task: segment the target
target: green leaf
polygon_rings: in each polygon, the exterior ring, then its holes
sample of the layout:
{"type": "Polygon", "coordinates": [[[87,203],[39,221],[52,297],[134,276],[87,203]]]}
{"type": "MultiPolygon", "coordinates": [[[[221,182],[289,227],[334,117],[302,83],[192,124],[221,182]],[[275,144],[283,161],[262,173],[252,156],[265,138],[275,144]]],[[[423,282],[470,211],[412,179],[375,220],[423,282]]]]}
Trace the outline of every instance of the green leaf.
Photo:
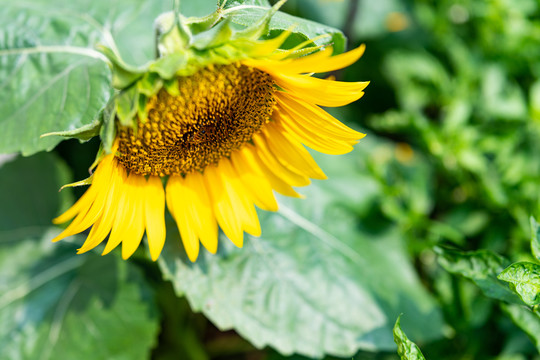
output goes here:
{"type": "Polygon", "coordinates": [[[0,215],[0,232],[28,227],[50,226],[52,218],[58,214],[71,200],[70,191],[58,192],[61,186],[71,181],[69,171],[64,164],[51,154],[42,153],[28,158],[19,157],[12,161],[0,166],[0,215]]]}
{"type": "Polygon", "coordinates": [[[331,180],[319,182],[300,191],[307,195],[307,199],[280,199],[281,207],[279,213],[259,212],[263,234],[261,238],[246,236],[244,249],[235,248],[224,236],[220,236],[220,247],[217,255],[202,254],[195,264],[189,262],[180,244],[176,229],[171,224],[166,247],[159,261],[165,277],[171,280],[178,295],[185,295],[195,311],[201,311],[222,330],[233,329],[259,348],[270,345],[283,354],[297,353],[312,357],[322,357],[324,353],[351,357],[358,349],[387,350],[394,348],[391,332],[394,320],[401,311],[405,311],[418,321],[411,331],[415,337],[426,341],[441,336],[442,320],[436,304],[420,284],[406,252],[403,240],[395,228],[390,227],[385,231],[359,230],[356,218],[348,208],[372,210],[370,200],[377,189],[370,178],[359,173],[355,154],[340,157],[320,156],[322,166],[331,180]],[[347,191],[351,184],[362,191],[347,191]]]}
{"type": "Polygon", "coordinates": [[[88,126],[95,123],[111,94],[110,71],[102,55],[91,48],[100,42],[116,49],[112,36],[118,41],[120,51],[129,62],[144,63],[153,56],[154,50],[152,21],[164,8],[163,2],[144,1],[136,3],[126,0],[112,2],[104,0],[93,1],[39,0],[28,3],[2,0],[0,16],[3,34],[0,40],[0,111],[3,115],[0,121],[2,132],[0,136],[0,153],[21,152],[25,155],[52,148],[63,139],[59,136],[39,137],[46,133],[59,132],[86,140],[89,134],[78,135],[76,129],[88,130],[88,126]]]}
{"type": "Polygon", "coordinates": [[[0,137],[0,152],[21,152],[25,155],[30,155],[39,151],[53,149],[63,138],[58,136],[39,137],[45,133],[71,131],[84,127],[93,122],[108,99],[110,92],[109,70],[103,62],[91,57],[69,54],[68,47],[49,48],[39,47],[23,49],[0,49],[0,80],[0,96],[3,100],[0,104],[0,111],[3,115],[0,119],[2,130],[0,137]]]}
{"type": "Polygon", "coordinates": [[[440,265],[445,269],[451,273],[463,276],[473,281],[483,292],[486,296],[505,301],[515,303],[521,303],[515,295],[504,283],[497,279],[497,275],[504,269],[508,262],[502,257],[488,250],[484,250],[465,252],[437,247],[436,246],[435,251],[439,255],[438,260],[440,265]]]}
{"type": "Polygon", "coordinates": [[[502,304],[502,309],[507,313],[514,323],[526,333],[530,338],[540,353],[540,316],[537,310],[533,311],[525,306],[512,304],[502,304]]]}
{"type": "MultiPolygon", "coordinates": [[[[270,36],[272,37],[276,36],[283,31],[293,29],[291,34],[284,47],[292,47],[312,38],[322,35],[330,35],[313,42],[317,45],[332,45],[336,54],[345,51],[346,39],[342,32],[335,28],[284,13],[278,11],[271,19],[269,26],[270,36]]],[[[258,21],[268,12],[268,8],[264,6],[249,5],[238,7],[238,10],[233,7],[228,8],[224,15],[225,19],[230,19],[233,23],[247,27],[258,21]]]]}
{"type": "Polygon", "coordinates": [[[414,342],[410,341],[406,335],[401,328],[400,322],[401,314],[397,319],[393,329],[394,340],[398,347],[398,354],[402,360],[426,360],[422,353],[420,349],[414,342]]]}
{"type": "Polygon", "coordinates": [[[530,217],[531,231],[531,250],[536,259],[540,261],[540,226],[538,222],[532,217],[530,217]]]}
{"type": "Polygon", "coordinates": [[[527,305],[532,306],[540,304],[540,265],[528,262],[519,262],[511,265],[504,270],[498,277],[498,279],[509,282],[512,289],[514,289],[521,298],[527,305]]]}
{"type": "Polygon", "coordinates": [[[59,232],[56,228],[43,233],[25,229],[0,233],[0,271],[3,275],[0,284],[0,344],[3,359],[120,359],[124,360],[147,359],[156,339],[158,328],[158,319],[152,294],[139,271],[132,265],[115,256],[102,257],[93,253],[75,255],[76,249],[73,245],[64,243],[51,243],[51,238],[59,232]]]}

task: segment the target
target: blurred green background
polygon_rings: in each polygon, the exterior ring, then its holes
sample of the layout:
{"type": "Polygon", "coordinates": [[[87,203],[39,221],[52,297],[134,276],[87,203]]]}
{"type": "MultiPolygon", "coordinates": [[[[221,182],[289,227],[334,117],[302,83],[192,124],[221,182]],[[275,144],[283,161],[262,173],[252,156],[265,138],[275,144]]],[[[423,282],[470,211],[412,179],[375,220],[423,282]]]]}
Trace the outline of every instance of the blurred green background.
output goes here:
{"type": "MultiPolygon", "coordinates": [[[[341,109],[329,109],[337,118],[368,135],[347,157],[320,156],[316,158],[331,179],[302,190],[308,200],[283,200],[283,217],[291,219],[300,214],[340,240],[322,235],[315,239],[307,236],[316,232],[299,216],[292,226],[277,215],[261,214],[263,238],[249,240],[244,250],[232,249],[222,238],[219,257],[202,256],[195,266],[186,262],[176,234],[171,233],[159,264],[150,263],[142,254],[125,264],[115,257],[73,256],[78,237],[61,246],[50,244],[49,220],[85,190],[80,188],[57,195],[59,184],[86,178],[100,141],[96,138],[82,145],[74,140],[62,142],[51,155],[40,154],[6,163],[0,170],[0,269],[7,280],[0,283],[0,320],[6,325],[0,332],[0,359],[16,359],[85,358],[95,351],[88,333],[103,347],[92,358],[145,359],[231,359],[266,360],[323,358],[325,353],[340,351],[339,334],[365,350],[344,358],[328,356],[324,359],[399,359],[392,342],[391,328],[399,313],[404,312],[401,323],[408,336],[419,345],[427,359],[486,359],[509,360],[540,359],[540,321],[535,306],[527,307],[495,276],[513,261],[535,261],[529,246],[537,231],[530,219],[540,217],[540,28],[540,3],[535,0],[289,0],[282,11],[341,29],[349,40],[348,49],[366,43],[366,53],[355,65],[332,74],[340,81],[371,81],[362,100],[341,109]],[[325,315],[337,308],[339,320],[350,316],[351,324],[337,323],[327,341],[311,323],[274,327],[271,311],[265,318],[265,309],[285,307],[284,314],[292,314],[300,303],[311,309],[306,316],[325,315]],[[256,293],[271,294],[275,302],[253,298],[248,306],[235,295],[218,297],[242,283],[256,293]],[[290,276],[278,283],[271,270],[258,268],[265,256],[290,276]],[[370,326],[363,319],[379,324],[376,331],[364,333],[370,326]],[[347,298],[356,293],[355,283],[367,293],[347,298]],[[312,357],[281,355],[299,352],[312,357]],[[245,277],[259,278],[252,284],[245,277]]],[[[121,43],[128,60],[151,56],[152,45],[129,52],[136,40],[121,43]]],[[[187,6],[200,16],[215,8],[215,0],[206,0],[187,6]]],[[[135,17],[124,16],[120,21],[133,24],[135,17]]],[[[167,1],[159,7],[170,9],[167,1]]]]}

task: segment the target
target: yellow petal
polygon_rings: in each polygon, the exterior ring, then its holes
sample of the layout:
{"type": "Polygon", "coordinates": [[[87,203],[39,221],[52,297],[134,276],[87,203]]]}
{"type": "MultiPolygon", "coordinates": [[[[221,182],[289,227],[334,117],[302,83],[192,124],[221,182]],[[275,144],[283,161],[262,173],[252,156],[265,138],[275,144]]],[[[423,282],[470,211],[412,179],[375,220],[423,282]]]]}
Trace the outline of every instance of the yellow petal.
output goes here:
{"type": "Polygon", "coordinates": [[[197,259],[199,251],[199,240],[192,221],[190,212],[191,202],[190,189],[186,187],[184,179],[180,176],[171,176],[167,183],[166,193],[167,205],[176,222],[184,248],[189,259],[193,262],[197,259]]]}
{"type": "Polygon", "coordinates": [[[243,246],[243,238],[242,223],[240,218],[237,214],[238,209],[233,206],[237,203],[232,201],[228,189],[228,184],[223,179],[219,172],[220,171],[218,167],[213,165],[206,166],[206,168],[203,176],[206,186],[210,191],[210,196],[216,218],[219,225],[225,234],[236,246],[241,247],[243,246]]]}
{"type": "Polygon", "coordinates": [[[112,158],[105,158],[99,165],[95,172],[93,182],[90,189],[87,190],[88,195],[86,200],[79,205],[80,211],[76,217],[64,231],[52,240],[53,242],[58,241],[66,237],[82,232],[91,226],[97,221],[101,214],[107,198],[108,192],[108,186],[110,182],[113,170],[112,158]],[[84,205],[88,207],[86,208],[80,207],[84,205]]]}
{"type": "Polygon", "coordinates": [[[120,172],[121,177],[119,183],[119,197],[117,205],[117,209],[113,223],[110,235],[102,255],[106,255],[119,245],[121,243],[123,234],[125,233],[130,224],[131,218],[129,217],[132,213],[132,204],[134,200],[130,198],[131,191],[130,190],[131,185],[127,180],[127,172],[121,167],[120,172]]]}
{"type": "Polygon", "coordinates": [[[348,127],[319,107],[315,105],[310,104],[295,96],[281,92],[276,93],[276,99],[280,108],[284,109],[292,115],[296,121],[315,129],[320,133],[338,140],[344,140],[350,143],[355,143],[366,135],[356,131],[348,127]]]}
{"type": "Polygon", "coordinates": [[[246,159],[250,155],[245,153],[249,151],[245,146],[244,148],[231,154],[231,161],[245,188],[245,190],[248,195],[259,208],[269,211],[278,211],[278,205],[273,193],[272,187],[257,164],[253,161],[246,159]]]}
{"type": "Polygon", "coordinates": [[[190,220],[193,224],[198,237],[206,249],[211,253],[216,253],[218,245],[218,230],[216,218],[212,210],[212,205],[210,201],[209,192],[206,186],[202,174],[198,172],[189,173],[185,178],[185,185],[190,191],[190,198],[191,200],[188,214],[190,215],[190,220]]]}
{"type": "Polygon", "coordinates": [[[145,189],[145,216],[146,230],[151,258],[156,261],[162,251],[165,241],[166,236],[165,217],[165,194],[162,183],[160,178],[156,176],[149,176],[145,189]]]}
{"type": "Polygon", "coordinates": [[[305,148],[299,143],[293,140],[286,138],[277,128],[274,122],[266,126],[263,131],[270,150],[274,153],[281,164],[294,171],[305,176],[315,179],[323,180],[327,178],[323,171],[319,167],[305,148]]]}
{"type": "Polygon", "coordinates": [[[242,151],[244,152],[244,158],[247,163],[252,168],[256,169],[256,168],[260,169],[264,176],[268,181],[273,189],[279,193],[288,196],[292,197],[303,198],[303,196],[299,194],[286,182],[275,174],[264,162],[258,155],[257,151],[253,145],[247,144],[242,151]]]}
{"type": "Polygon", "coordinates": [[[219,169],[226,185],[229,196],[233,205],[233,208],[237,213],[241,221],[243,230],[248,233],[254,236],[260,236],[261,230],[256,211],[254,207],[252,199],[248,196],[249,192],[246,192],[245,188],[229,159],[225,158],[219,162],[219,169]]]}
{"type": "Polygon", "coordinates": [[[353,150],[352,145],[347,142],[342,141],[338,141],[332,138],[327,137],[323,137],[316,132],[316,130],[310,128],[299,122],[285,110],[281,110],[275,109],[272,115],[272,117],[278,127],[282,127],[285,136],[289,136],[309,147],[317,151],[327,154],[338,155],[347,153],[353,150]]]}
{"type": "Polygon", "coordinates": [[[359,99],[364,95],[363,91],[370,82],[344,82],[321,79],[303,75],[271,74],[277,85],[289,92],[301,98],[307,102],[319,105],[332,107],[343,106],[359,99]]]}
{"type": "Polygon", "coordinates": [[[273,153],[269,149],[265,138],[259,134],[255,134],[252,139],[255,144],[255,148],[259,156],[264,164],[267,164],[270,169],[272,169],[276,176],[282,179],[287,183],[293,186],[307,186],[310,182],[309,178],[304,175],[295,172],[285,167],[278,161],[273,153]]]}
{"type": "Polygon", "coordinates": [[[250,63],[246,62],[251,66],[256,67],[271,74],[277,74],[281,73],[292,74],[319,73],[332,71],[344,68],[356,62],[363,54],[365,50],[365,45],[363,44],[357,48],[352,50],[335,56],[331,56],[333,51],[332,47],[328,47],[320,51],[296,59],[277,61],[259,60],[255,60],[250,63]]]}
{"type": "Polygon", "coordinates": [[[145,226],[145,217],[144,194],[146,183],[146,179],[142,176],[132,173],[128,175],[127,182],[131,185],[127,188],[129,193],[125,195],[132,199],[130,211],[129,224],[124,233],[120,235],[122,239],[122,258],[127,259],[136,251],[141,242],[145,226]]]}
{"type": "Polygon", "coordinates": [[[121,176],[121,171],[118,166],[115,166],[111,180],[111,182],[103,212],[92,228],[84,244],[78,251],[78,253],[82,253],[91,250],[103,241],[110,231],[117,211],[118,199],[122,190],[118,188],[122,181],[121,176]]]}

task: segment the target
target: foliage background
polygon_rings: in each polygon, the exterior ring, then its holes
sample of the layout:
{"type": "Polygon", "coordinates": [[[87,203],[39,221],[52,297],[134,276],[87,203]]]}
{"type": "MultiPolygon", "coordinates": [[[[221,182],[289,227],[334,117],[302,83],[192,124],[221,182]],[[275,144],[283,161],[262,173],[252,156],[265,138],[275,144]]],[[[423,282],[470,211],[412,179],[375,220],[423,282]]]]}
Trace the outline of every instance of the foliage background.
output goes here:
{"type": "MultiPolygon", "coordinates": [[[[527,305],[497,275],[513,261],[536,261],[530,250],[531,233],[538,233],[532,218],[540,216],[540,118],[540,46],[540,5],[534,0],[382,0],[376,1],[290,0],[282,10],[342,30],[349,39],[349,49],[365,42],[368,51],[358,63],[333,75],[347,81],[370,80],[365,97],[353,105],[331,111],[346,123],[369,134],[351,154],[342,157],[316,156],[330,179],[301,190],[308,199],[282,199],[279,214],[260,213],[264,236],[248,240],[244,249],[235,249],[222,239],[217,257],[204,254],[195,265],[188,262],[172,224],[164,254],[157,264],[149,262],[143,248],[127,263],[114,256],[74,255],[82,237],[58,244],[48,242],[59,230],[50,226],[50,219],[68,206],[84,189],[57,191],[62,184],[86,177],[100,142],[95,138],[85,143],[53,137],[37,141],[39,135],[67,126],[66,131],[90,123],[110,94],[108,69],[98,59],[38,53],[13,56],[10,51],[53,45],[88,46],[104,34],[89,17],[110,31],[127,62],[140,65],[153,56],[152,20],[170,7],[169,2],[44,2],[36,0],[22,5],[1,7],[0,70],[1,153],[21,152],[31,157],[2,156],[0,171],[0,359],[92,358],[107,359],[307,359],[311,358],[398,359],[392,339],[392,328],[400,312],[403,331],[421,347],[427,359],[484,359],[515,360],[539,358],[540,322],[535,309],[540,273],[534,266],[513,285],[527,305]],[[84,116],[73,119],[83,106],[89,107],[84,116]],[[38,117],[40,126],[24,121],[38,117]],[[530,297],[522,296],[523,283],[530,297]]],[[[215,9],[215,0],[182,1],[187,15],[203,15],[215,9]]]]}

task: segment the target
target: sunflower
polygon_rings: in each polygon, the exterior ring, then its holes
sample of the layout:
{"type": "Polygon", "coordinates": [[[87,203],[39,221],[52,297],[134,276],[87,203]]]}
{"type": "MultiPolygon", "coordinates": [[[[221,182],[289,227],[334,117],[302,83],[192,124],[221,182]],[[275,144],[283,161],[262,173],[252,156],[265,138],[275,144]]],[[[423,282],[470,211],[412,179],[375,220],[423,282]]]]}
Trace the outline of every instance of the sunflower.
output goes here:
{"type": "Polygon", "coordinates": [[[163,25],[158,47],[161,56],[141,70],[129,67],[111,50],[103,47],[102,51],[110,58],[113,71],[113,85],[119,90],[103,114],[102,145],[92,176],[83,183],[91,185],[81,198],[65,213],[54,219],[55,224],[72,221],[53,242],[92,228],[78,254],[93,249],[108,237],[103,255],[122,244],[122,258],[127,259],[135,252],[146,232],[151,258],[156,261],[163,249],[166,234],[165,213],[166,207],[176,222],[186,253],[191,261],[196,261],[201,243],[211,254],[217,251],[219,227],[237,247],[242,247],[244,232],[259,237],[261,230],[255,207],[269,211],[279,209],[273,191],[287,196],[301,197],[294,188],[308,185],[311,179],[326,179],[325,175],[305,147],[327,154],[345,154],[365,135],[344,125],[321,108],[343,106],[360,98],[368,82],[348,83],[313,77],[314,73],[324,73],[344,68],[357,61],[364,51],[364,46],[332,57],[332,46],[313,46],[314,39],[287,50],[279,49],[291,32],[285,30],[277,38],[261,40],[269,20],[278,6],[274,6],[262,20],[247,29],[237,31],[226,21],[220,21],[218,11],[211,22],[207,18],[189,21],[176,14],[166,14],[159,23],[163,25]]]}

